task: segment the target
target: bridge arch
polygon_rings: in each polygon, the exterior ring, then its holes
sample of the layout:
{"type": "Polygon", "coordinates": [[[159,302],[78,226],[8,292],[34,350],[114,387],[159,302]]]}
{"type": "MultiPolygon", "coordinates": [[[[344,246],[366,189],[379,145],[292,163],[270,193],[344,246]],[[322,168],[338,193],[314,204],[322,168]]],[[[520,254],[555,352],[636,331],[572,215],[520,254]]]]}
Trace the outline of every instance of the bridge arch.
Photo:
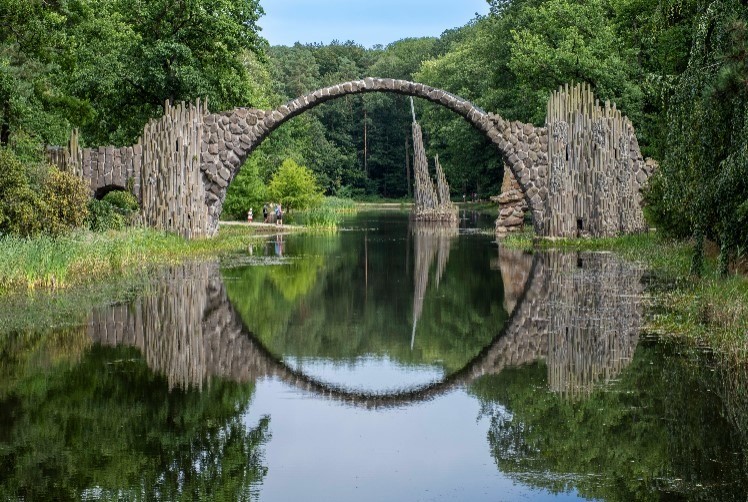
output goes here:
{"type": "Polygon", "coordinates": [[[519,183],[532,213],[535,230],[540,234],[548,191],[544,181],[548,166],[548,130],[517,121],[511,123],[495,113],[488,113],[466,100],[449,92],[422,84],[404,80],[375,78],[368,77],[319,89],[289,102],[271,111],[243,108],[204,116],[201,168],[206,178],[206,203],[208,207],[209,233],[215,233],[227,189],[249,155],[274,131],[289,120],[325,102],[349,95],[377,92],[384,92],[416,97],[441,105],[462,117],[475,128],[486,135],[497,148],[505,163],[519,183]]]}
{"type": "Polygon", "coordinates": [[[229,300],[216,263],[176,265],[169,274],[171,280],[158,281],[158,294],[141,297],[133,303],[110,306],[95,313],[89,323],[89,335],[96,342],[105,345],[132,345],[139,349],[151,368],[167,377],[171,386],[199,386],[214,376],[242,383],[271,376],[297,389],[331,400],[366,409],[400,407],[433,399],[482,376],[543,359],[547,363],[550,388],[560,392],[578,392],[580,386],[590,388],[600,379],[615,378],[631,361],[638,342],[642,316],[641,294],[643,269],[608,253],[587,253],[575,254],[552,252],[515,256],[500,251],[500,262],[504,257],[508,272],[521,268],[527,272],[510,279],[519,286],[511,314],[493,340],[462,368],[438,381],[421,386],[379,393],[352,390],[317,379],[294,369],[270,351],[250,332],[229,300]]]}

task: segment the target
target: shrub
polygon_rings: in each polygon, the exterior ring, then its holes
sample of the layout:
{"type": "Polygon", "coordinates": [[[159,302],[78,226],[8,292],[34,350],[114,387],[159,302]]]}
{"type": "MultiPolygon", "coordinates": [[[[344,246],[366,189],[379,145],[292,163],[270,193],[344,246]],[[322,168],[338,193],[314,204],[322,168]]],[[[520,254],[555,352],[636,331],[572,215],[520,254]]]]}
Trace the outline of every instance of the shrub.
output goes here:
{"type": "Polygon", "coordinates": [[[291,159],[286,159],[279,170],[274,174],[269,186],[269,194],[272,199],[280,202],[287,209],[301,210],[319,207],[322,201],[322,192],[318,185],[313,172],[305,166],[301,166],[291,159]]]}
{"type": "Polygon", "coordinates": [[[86,222],[87,226],[93,231],[98,232],[102,232],[110,230],[122,230],[125,226],[125,217],[111,204],[104,200],[90,199],[88,203],[88,216],[86,222]]]}
{"type": "Polygon", "coordinates": [[[120,190],[116,190],[109,193],[101,199],[118,209],[125,215],[135,212],[139,210],[139,204],[135,195],[127,191],[120,190]]]}
{"type": "Polygon", "coordinates": [[[46,220],[44,224],[45,230],[52,235],[58,235],[84,224],[88,215],[89,190],[83,180],[69,173],[61,171],[55,167],[50,167],[42,190],[46,209],[46,220]]]}
{"type": "Polygon", "coordinates": [[[38,190],[33,189],[30,185],[26,168],[13,152],[8,149],[0,148],[0,232],[24,236],[34,235],[43,231],[43,219],[40,215],[46,212],[46,206],[38,190]]]}
{"type": "Polygon", "coordinates": [[[0,232],[22,236],[32,236],[43,232],[56,235],[82,225],[87,215],[88,188],[82,180],[70,174],[45,164],[33,163],[24,164],[11,150],[0,148],[0,232]]]}
{"type": "Polygon", "coordinates": [[[3,221],[0,227],[4,232],[24,237],[33,236],[45,231],[43,215],[48,212],[48,207],[44,199],[40,196],[39,192],[34,190],[29,185],[21,185],[6,192],[4,200],[0,203],[3,221]]]}

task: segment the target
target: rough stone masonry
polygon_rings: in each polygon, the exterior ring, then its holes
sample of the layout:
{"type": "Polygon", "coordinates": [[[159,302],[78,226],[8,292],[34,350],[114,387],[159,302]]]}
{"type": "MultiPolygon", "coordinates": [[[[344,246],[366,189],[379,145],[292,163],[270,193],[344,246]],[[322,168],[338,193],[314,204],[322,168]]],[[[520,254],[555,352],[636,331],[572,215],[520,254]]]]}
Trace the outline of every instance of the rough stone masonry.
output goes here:
{"type": "Polygon", "coordinates": [[[498,149],[508,170],[515,179],[531,214],[533,227],[537,235],[546,237],[601,236],[637,232],[644,229],[640,191],[651,173],[646,169],[631,122],[608,103],[600,107],[587,86],[581,85],[559,89],[550,99],[547,123],[542,127],[505,119],[496,114],[484,111],[467,101],[448,92],[418,83],[394,79],[366,78],[317,90],[270,111],[242,108],[219,113],[208,113],[206,105],[180,106],[178,114],[169,105],[162,121],[175,124],[175,116],[182,117],[177,123],[181,130],[192,129],[176,137],[156,119],[145,130],[161,131],[162,140],[152,134],[150,142],[123,149],[87,149],[68,152],[69,163],[90,179],[92,192],[100,191],[131,175],[144,211],[144,223],[192,237],[215,235],[227,189],[246,159],[273,131],[292,118],[324,102],[347,95],[371,92],[387,92],[423,98],[452,110],[488,137],[498,149]],[[159,168],[149,170],[159,176],[195,180],[203,186],[193,188],[192,193],[204,194],[204,203],[181,208],[174,202],[186,188],[176,183],[142,177],[143,159],[164,159],[159,168]],[[144,197],[146,183],[161,186],[144,197]],[[184,172],[190,169],[199,169],[201,177],[184,172]]]}

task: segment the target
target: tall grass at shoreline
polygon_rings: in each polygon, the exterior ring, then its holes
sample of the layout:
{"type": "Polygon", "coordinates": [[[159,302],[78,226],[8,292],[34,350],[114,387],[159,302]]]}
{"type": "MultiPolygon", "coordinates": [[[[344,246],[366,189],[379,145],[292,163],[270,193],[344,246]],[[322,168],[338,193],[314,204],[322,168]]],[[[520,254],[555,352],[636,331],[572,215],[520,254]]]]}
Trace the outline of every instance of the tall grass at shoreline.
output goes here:
{"type": "Polygon", "coordinates": [[[311,231],[336,231],[342,219],[343,215],[355,213],[357,209],[356,203],[350,199],[331,197],[326,197],[321,206],[311,209],[300,211],[293,214],[293,223],[304,226],[311,231]]]}
{"type": "Polygon", "coordinates": [[[102,233],[78,232],[66,236],[54,238],[46,236],[28,239],[6,236],[0,238],[0,294],[16,291],[43,289],[53,290],[141,271],[148,266],[178,262],[184,259],[206,257],[243,249],[254,237],[250,229],[242,227],[227,227],[222,229],[216,239],[199,239],[188,241],[176,235],[142,228],[132,228],[122,231],[102,233]]]}

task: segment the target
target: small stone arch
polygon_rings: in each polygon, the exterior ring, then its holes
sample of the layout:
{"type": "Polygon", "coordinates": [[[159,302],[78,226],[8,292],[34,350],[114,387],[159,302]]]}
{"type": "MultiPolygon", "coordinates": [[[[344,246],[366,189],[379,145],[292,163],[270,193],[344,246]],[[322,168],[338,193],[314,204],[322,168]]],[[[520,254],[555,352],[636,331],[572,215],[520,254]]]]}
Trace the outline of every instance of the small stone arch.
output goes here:
{"type": "Polygon", "coordinates": [[[548,190],[544,186],[539,174],[547,170],[548,133],[546,128],[538,128],[530,124],[507,121],[497,114],[488,113],[466,100],[449,92],[422,84],[403,80],[370,77],[320,89],[293,100],[271,111],[243,108],[204,116],[201,168],[206,178],[206,204],[208,208],[209,235],[217,231],[218,221],[227,189],[248,156],[274,131],[289,120],[325,102],[345,96],[374,92],[384,92],[416,97],[439,104],[456,113],[478,130],[485,134],[498,149],[505,163],[517,180],[521,187],[533,216],[533,223],[537,232],[542,233],[541,225],[544,220],[543,197],[547,196],[548,190]]]}
{"type": "Polygon", "coordinates": [[[105,196],[112,192],[119,191],[128,191],[126,187],[113,184],[108,185],[104,185],[99,187],[94,190],[93,197],[98,200],[102,200],[105,196]]]}

